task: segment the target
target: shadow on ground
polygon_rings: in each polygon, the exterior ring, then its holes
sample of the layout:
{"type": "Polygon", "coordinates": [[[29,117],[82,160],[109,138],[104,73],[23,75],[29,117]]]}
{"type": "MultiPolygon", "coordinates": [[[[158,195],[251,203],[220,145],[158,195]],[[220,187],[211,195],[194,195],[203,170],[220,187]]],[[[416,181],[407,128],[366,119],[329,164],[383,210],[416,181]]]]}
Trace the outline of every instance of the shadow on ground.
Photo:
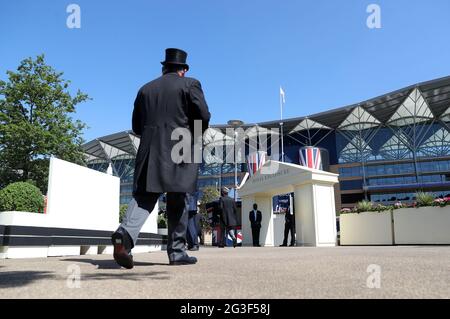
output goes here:
{"type": "Polygon", "coordinates": [[[154,280],[167,280],[171,278],[167,274],[166,276],[167,272],[159,272],[155,271],[151,272],[139,273],[126,271],[119,273],[105,273],[103,272],[86,274],[82,274],[82,280],[109,280],[116,279],[123,280],[138,281],[151,279],[154,280]]]}
{"type": "Polygon", "coordinates": [[[42,271],[10,271],[6,272],[0,272],[0,288],[11,288],[23,286],[31,284],[39,280],[46,280],[55,278],[55,276],[52,272],[42,271]]]}
{"type": "MultiPolygon", "coordinates": [[[[16,288],[31,285],[39,281],[53,280],[60,281],[65,281],[68,279],[70,274],[58,274],[53,272],[43,271],[8,271],[6,272],[0,272],[0,289],[11,288],[16,288]]],[[[80,272],[81,280],[89,280],[93,281],[112,280],[139,281],[152,279],[153,280],[168,280],[170,277],[167,272],[163,271],[137,272],[130,271],[110,272],[99,271],[97,272],[95,271],[90,273],[80,272]]]]}
{"type": "MultiPolygon", "coordinates": [[[[63,261],[67,261],[77,263],[87,263],[92,265],[98,268],[99,269],[121,269],[121,265],[120,267],[114,260],[106,260],[84,259],[77,259],[73,258],[75,259],[63,259],[63,261]]],[[[146,266],[168,266],[168,263],[161,263],[141,262],[135,261],[134,264],[135,267],[146,266]]]]}

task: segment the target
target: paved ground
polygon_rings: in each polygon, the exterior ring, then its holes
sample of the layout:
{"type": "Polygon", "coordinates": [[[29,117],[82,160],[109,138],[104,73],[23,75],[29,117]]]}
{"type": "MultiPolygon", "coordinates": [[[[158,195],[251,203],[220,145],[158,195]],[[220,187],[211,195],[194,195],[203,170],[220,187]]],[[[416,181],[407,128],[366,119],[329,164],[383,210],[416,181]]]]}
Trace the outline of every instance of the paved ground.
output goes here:
{"type": "Polygon", "coordinates": [[[190,298],[450,298],[450,246],[421,246],[417,247],[351,247],[317,248],[292,247],[282,248],[204,248],[192,254],[199,258],[199,264],[188,266],[168,266],[166,252],[155,252],[135,255],[136,264],[133,270],[119,269],[109,256],[86,256],[38,259],[0,260],[0,298],[190,298]],[[381,267],[381,288],[367,288],[367,279],[371,274],[366,271],[371,263],[381,267]],[[81,273],[80,288],[68,288],[77,285],[67,277],[75,277],[78,269],[81,273]]]}

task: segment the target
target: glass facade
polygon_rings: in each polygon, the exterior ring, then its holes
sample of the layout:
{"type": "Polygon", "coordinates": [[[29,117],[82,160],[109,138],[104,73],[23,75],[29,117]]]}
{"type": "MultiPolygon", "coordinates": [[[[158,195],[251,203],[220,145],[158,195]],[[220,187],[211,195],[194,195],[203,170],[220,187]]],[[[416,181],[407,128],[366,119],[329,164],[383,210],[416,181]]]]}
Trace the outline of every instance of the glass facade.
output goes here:
{"type": "MultiPolygon", "coordinates": [[[[341,205],[349,207],[363,199],[386,203],[398,200],[413,202],[415,191],[433,192],[436,196],[446,196],[450,191],[450,77],[422,85],[411,87],[351,106],[308,117],[283,121],[285,161],[299,164],[299,149],[304,146],[316,146],[328,151],[330,170],[339,174],[340,184],[338,189],[341,205]]],[[[131,199],[134,159],[139,143],[139,138],[129,131],[98,139],[85,145],[85,151],[90,156],[89,167],[105,172],[111,162],[113,169],[113,174],[121,178],[121,203],[126,203],[131,199]]],[[[223,186],[234,188],[236,168],[239,184],[247,169],[246,164],[223,163],[225,164],[200,164],[198,185],[199,189],[209,186],[219,187],[223,186]]],[[[226,126],[217,126],[209,129],[215,133],[209,135],[205,143],[218,143],[229,144],[230,140],[225,134],[226,126]]],[[[280,128],[280,122],[274,121],[258,125],[254,130],[280,128]]],[[[267,142],[269,156],[273,157],[271,147],[273,142],[270,137],[267,142]]],[[[249,144],[245,145],[245,156],[255,151],[249,144]]],[[[230,155],[223,146],[224,159],[230,155]]]]}
{"type": "MultiPolygon", "coordinates": [[[[410,202],[415,200],[416,199],[415,194],[417,193],[413,192],[409,192],[411,193],[402,193],[380,194],[372,194],[370,200],[375,203],[380,203],[386,205],[395,203],[399,201],[404,202],[410,202]]],[[[434,195],[436,198],[440,198],[449,197],[450,195],[450,187],[448,190],[438,191],[430,191],[430,193],[434,195]]]]}

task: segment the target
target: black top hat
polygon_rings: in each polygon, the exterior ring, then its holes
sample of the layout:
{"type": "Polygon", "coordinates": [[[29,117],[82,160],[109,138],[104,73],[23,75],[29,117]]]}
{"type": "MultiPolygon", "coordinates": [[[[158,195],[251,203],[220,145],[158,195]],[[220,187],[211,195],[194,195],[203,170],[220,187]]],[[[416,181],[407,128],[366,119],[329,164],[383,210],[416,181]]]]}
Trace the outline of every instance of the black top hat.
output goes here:
{"type": "Polygon", "coordinates": [[[190,65],[186,64],[187,54],[185,51],[179,49],[173,48],[167,48],[165,54],[165,61],[160,62],[163,65],[171,64],[185,66],[189,71],[189,66],[190,65]]]}

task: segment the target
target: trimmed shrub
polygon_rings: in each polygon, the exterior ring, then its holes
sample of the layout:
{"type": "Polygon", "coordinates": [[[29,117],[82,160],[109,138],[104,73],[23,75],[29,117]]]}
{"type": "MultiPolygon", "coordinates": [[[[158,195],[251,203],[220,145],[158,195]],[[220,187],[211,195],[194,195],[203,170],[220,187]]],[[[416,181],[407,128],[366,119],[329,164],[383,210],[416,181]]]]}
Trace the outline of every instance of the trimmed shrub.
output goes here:
{"type": "Polygon", "coordinates": [[[17,182],[9,185],[0,191],[0,211],[22,211],[29,212],[42,213],[44,209],[44,199],[40,189],[30,183],[26,182],[17,182]]]}

